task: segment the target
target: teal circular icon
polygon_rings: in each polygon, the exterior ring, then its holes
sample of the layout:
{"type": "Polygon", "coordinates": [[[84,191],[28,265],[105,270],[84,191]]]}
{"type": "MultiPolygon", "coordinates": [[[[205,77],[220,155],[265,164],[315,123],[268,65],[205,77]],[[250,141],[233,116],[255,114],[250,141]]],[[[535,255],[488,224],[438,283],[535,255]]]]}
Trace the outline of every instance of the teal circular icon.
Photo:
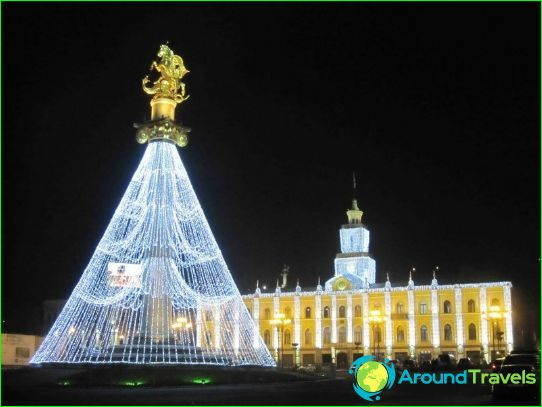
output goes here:
{"type": "Polygon", "coordinates": [[[383,391],[392,387],[395,381],[395,368],[392,362],[386,358],[384,362],[377,361],[375,357],[371,355],[367,355],[359,358],[354,361],[349,371],[350,374],[353,375],[353,387],[356,393],[365,400],[370,401],[380,400],[380,395],[383,391]]]}

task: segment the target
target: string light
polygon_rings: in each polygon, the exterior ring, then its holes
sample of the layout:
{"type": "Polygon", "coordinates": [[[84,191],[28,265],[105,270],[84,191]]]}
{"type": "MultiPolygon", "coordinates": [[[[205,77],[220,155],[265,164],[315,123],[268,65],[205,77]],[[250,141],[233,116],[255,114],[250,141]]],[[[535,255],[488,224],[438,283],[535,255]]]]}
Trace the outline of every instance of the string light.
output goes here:
{"type": "Polygon", "coordinates": [[[247,365],[274,366],[274,362],[262,340],[234,282],[201,208],[175,145],[166,141],[154,141],[148,145],[145,154],[88,265],[64,308],[30,363],[125,363],[247,365]]]}

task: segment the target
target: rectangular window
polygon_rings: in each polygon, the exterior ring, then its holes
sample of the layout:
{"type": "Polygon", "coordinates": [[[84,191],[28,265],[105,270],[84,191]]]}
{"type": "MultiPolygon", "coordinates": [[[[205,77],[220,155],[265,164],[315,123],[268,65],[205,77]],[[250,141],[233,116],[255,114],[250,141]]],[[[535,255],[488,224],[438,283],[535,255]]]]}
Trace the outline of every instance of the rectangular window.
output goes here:
{"type": "Polygon", "coordinates": [[[425,303],[420,303],[419,308],[419,312],[422,316],[423,315],[427,314],[427,304],[425,303]]]}
{"type": "Polygon", "coordinates": [[[26,359],[30,358],[30,349],[26,347],[16,347],[15,350],[15,356],[18,358],[26,358],[26,359]]]}

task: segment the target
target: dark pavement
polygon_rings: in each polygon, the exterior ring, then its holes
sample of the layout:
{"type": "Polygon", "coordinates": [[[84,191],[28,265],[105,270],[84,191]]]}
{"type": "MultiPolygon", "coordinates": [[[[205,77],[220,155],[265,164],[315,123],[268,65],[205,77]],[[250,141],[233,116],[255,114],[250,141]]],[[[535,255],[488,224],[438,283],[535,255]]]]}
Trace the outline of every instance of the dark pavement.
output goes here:
{"type": "MultiPolygon", "coordinates": [[[[227,385],[204,385],[169,387],[138,387],[130,388],[108,387],[63,387],[29,386],[3,387],[2,396],[2,405],[42,405],[46,404],[65,405],[210,405],[290,405],[295,404],[308,405],[359,405],[372,404],[362,399],[353,392],[351,379],[347,378],[338,378],[306,382],[227,385]]],[[[376,404],[384,405],[494,405],[489,386],[473,385],[411,385],[403,384],[394,386],[391,390],[382,393],[381,401],[376,404]]],[[[537,404],[527,400],[510,400],[507,404],[537,404]]]]}

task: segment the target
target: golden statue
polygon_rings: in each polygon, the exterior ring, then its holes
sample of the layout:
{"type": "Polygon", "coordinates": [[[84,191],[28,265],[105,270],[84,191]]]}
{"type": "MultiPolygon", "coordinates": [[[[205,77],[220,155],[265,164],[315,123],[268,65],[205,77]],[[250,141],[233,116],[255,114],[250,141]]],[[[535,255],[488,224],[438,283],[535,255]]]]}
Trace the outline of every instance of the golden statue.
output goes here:
{"type": "Polygon", "coordinates": [[[172,99],[177,103],[181,103],[190,97],[185,95],[185,84],[180,80],[190,71],[185,68],[183,60],[180,56],[176,55],[167,45],[161,45],[157,55],[160,59],[160,63],[153,61],[151,65],[150,70],[156,69],[161,76],[155,81],[151,87],[147,86],[150,82],[148,74],[142,81],[142,86],[144,91],[150,95],[154,95],[153,100],[164,98],[172,99]]]}
{"type": "Polygon", "coordinates": [[[183,60],[180,56],[176,55],[167,45],[161,45],[157,55],[160,59],[160,62],[153,61],[150,68],[151,72],[154,68],[161,76],[149,87],[150,80],[148,74],[142,81],[142,86],[145,93],[154,96],[150,102],[151,108],[151,120],[147,122],[134,124],[137,129],[136,139],[141,144],[157,140],[167,140],[173,142],[182,148],[188,144],[188,133],[190,129],[175,122],[175,110],[176,106],[189,98],[185,93],[185,85],[181,80],[189,71],[185,68],[183,60]]]}

